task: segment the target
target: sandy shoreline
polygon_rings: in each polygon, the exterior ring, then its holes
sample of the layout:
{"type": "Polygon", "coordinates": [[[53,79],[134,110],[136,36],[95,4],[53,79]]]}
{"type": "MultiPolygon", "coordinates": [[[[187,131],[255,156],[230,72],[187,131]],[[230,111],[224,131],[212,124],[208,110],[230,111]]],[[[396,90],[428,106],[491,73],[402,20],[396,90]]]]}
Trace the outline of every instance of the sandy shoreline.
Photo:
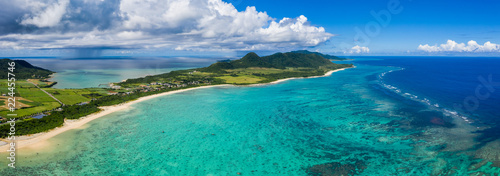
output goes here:
{"type": "Polygon", "coordinates": [[[255,84],[249,85],[247,86],[260,86],[264,85],[275,84],[283,82],[290,80],[297,79],[303,79],[316,78],[329,76],[335,72],[342,71],[346,69],[353,68],[357,68],[354,66],[352,67],[345,68],[329,71],[323,75],[318,76],[304,77],[298,77],[282,79],[278,80],[268,83],[255,84]]]}
{"type": "MultiPolygon", "coordinates": [[[[136,103],[167,95],[188,91],[198,89],[227,86],[235,86],[228,84],[221,85],[204,86],[185,89],[166,92],[148,96],[142,97],[136,100],[128,102],[121,104],[111,106],[101,107],[102,111],[81,118],[77,120],[65,120],[63,126],[54,129],[46,132],[30,135],[21,136],[17,136],[15,141],[16,145],[16,149],[28,147],[34,147],[39,148],[40,143],[71,129],[76,129],[81,127],[91,121],[106,115],[119,111],[127,109],[132,105],[136,103]]],[[[294,79],[305,79],[303,78],[285,78],[287,79],[282,79],[268,83],[257,84],[249,85],[247,86],[258,86],[281,83],[282,82],[294,79]]],[[[307,77],[308,78],[313,78],[330,76],[332,73],[344,70],[349,68],[343,68],[341,69],[333,70],[328,72],[321,76],[317,76],[307,77]]],[[[0,142],[0,149],[0,153],[7,152],[9,145],[5,144],[7,143],[0,142]]],[[[10,142],[2,138],[0,141],[10,142]]],[[[356,67],[349,67],[354,68],[356,67]]]]}

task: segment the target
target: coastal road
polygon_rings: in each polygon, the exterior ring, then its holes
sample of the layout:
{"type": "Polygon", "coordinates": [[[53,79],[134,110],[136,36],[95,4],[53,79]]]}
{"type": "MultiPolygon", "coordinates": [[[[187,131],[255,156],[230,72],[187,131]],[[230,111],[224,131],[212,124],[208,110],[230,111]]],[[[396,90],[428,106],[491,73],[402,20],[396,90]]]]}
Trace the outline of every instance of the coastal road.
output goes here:
{"type": "Polygon", "coordinates": [[[36,84],[28,80],[26,81],[29,82],[36,86],[38,88],[42,91],[44,92],[58,102],[63,106],[65,105],[59,100],[52,95],[46,91],[42,89],[36,84]]]}

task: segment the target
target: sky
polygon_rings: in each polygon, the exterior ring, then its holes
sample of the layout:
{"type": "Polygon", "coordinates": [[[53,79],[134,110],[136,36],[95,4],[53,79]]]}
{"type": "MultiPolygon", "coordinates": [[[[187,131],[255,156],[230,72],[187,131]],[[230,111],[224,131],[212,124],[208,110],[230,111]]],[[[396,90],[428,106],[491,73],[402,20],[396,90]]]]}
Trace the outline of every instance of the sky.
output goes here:
{"type": "Polygon", "coordinates": [[[500,2],[493,0],[452,0],[448,1],[426,0],[310,0],[306,1],[286,0],[97,0],[28,0],[8,1],[0,0],[0,57],[25,57],[46,56],[69,57],[130,56],[239,56],[251,51],[264,54],[304,49],[342,56],[370,55],[375,56],[500,56],[500,2]]]}

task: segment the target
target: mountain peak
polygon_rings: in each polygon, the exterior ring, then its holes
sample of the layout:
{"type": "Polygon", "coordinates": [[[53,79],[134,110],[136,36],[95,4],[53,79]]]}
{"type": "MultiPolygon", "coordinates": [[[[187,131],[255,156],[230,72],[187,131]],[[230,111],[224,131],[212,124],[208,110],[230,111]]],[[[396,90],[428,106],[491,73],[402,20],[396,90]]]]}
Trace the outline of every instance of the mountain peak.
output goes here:
{"type": "Polygon", "coordinates": [[[259,56],[254,52],[250,52],[246,54],[242,59],[249,58],[260,58],[260,56],[259,56]]]}

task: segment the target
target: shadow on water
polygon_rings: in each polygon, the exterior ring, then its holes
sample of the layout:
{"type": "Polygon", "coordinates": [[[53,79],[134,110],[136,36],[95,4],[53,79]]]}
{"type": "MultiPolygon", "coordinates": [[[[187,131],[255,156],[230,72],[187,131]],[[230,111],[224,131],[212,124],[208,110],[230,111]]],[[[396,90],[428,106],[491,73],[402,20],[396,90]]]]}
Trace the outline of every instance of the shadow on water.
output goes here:
{"type": "Polygon", "coordinates": [[[496,125],[495,126],[487,129],[481,130],[474,132],[479,134],[474,140],[479,143],[473,147],[475,148],[473,149],[479,149],[483,147],[489,143],[500,139],[500,126],[496,125]]]}

